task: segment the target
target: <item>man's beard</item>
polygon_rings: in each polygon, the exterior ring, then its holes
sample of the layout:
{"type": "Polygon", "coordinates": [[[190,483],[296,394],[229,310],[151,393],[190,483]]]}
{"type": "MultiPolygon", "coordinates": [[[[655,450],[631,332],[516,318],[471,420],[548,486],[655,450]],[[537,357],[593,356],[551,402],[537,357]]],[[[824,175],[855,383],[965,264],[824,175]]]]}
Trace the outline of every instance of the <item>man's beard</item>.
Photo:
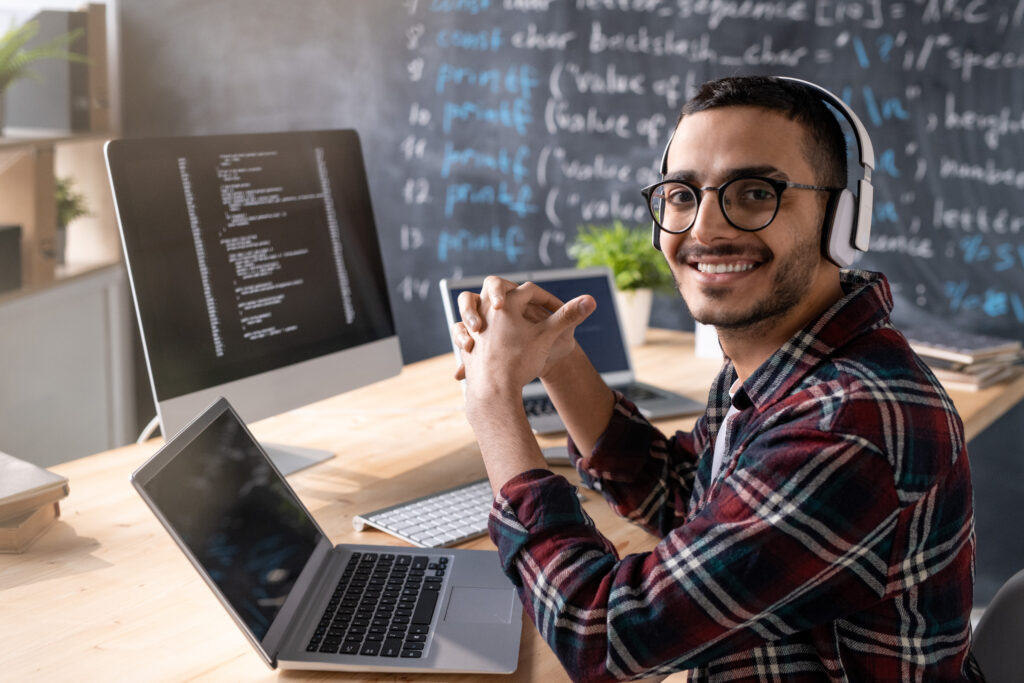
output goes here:
{"type": "MultiPolygon", "coordinates": [[[[774,277],[771,287],[758,298],[745,310],[726,311],[709,306],[703,311],[691,312],[697,322],[714,326],[720,330],[753,331],[765,326],[770,326],[771,321],[782,317],[806,298],[812,285],[819,258],[817,251],[821,239],[815,235],[803,243],[796,245],[792,253],[796,255],[789,263],[781,264],[774,277]]],[[[700,290],[710,301],[725,300],[733,290],[725,287],[705,286],[700,290]]],[[[763,264],[771,263],[775,259],[770,259],[763,264]]]]}

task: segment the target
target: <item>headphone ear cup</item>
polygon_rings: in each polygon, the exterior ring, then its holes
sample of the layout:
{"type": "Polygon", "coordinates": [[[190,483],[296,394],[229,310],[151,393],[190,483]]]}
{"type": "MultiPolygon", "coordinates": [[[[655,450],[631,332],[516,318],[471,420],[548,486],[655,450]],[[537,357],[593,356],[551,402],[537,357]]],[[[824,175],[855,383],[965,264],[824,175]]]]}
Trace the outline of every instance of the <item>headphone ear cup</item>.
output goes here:
{"type": "Polygon", "coordinates": [[[826,211],[826,215],[823,227],[823,255],[841,268],[849,267],[854,259],[856,251],[852,241],[853,237],[853,228],[856,223],[857,215],[857,203],[854,194],[847,188],[832,196],[826,211]]]}

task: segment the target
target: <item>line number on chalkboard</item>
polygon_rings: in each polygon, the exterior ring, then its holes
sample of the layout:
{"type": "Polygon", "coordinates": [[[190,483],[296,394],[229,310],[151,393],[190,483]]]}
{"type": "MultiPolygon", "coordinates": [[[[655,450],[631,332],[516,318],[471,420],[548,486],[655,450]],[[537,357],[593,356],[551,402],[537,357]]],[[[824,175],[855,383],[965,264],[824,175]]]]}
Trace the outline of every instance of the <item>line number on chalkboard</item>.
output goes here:
{"type": "Polygon", "coordinates": [[[418,138],[410,134],[404,138],[400,145],[401,152],[406,160],[410,160],[414,158],[419,159],[424,158],[425,150],[427,142],[426,138],[418,138]]]}
{"type": "Polygon", "coordinates": [[[407,68],[410,80],[414,82],[420,81],[422,78],[424,70],[424,60],[422,57],[418,57],[409,62],[407,68]]]}
{"type": "Polygon", "coordinates": [[[431,120],[431,111],[422,107],[417,103],[413,102],[410,108],[409,121],[410,125],[427,126],[431,120]]]}
{"type": "Polygon", "coordinates": [[[418,48],[419,40],[425,31],[423,24],[416,24],[409,27],[406,32],[407,42],[407,46],[409,50],[414,50],[418,48]]]}
{"type": "Polygon", "coordinates": [[[403,196],[407,204],[423,204],[429,202],[429,182],[424,178],[411,178],[406,180],[403,191],[403,196]]]}

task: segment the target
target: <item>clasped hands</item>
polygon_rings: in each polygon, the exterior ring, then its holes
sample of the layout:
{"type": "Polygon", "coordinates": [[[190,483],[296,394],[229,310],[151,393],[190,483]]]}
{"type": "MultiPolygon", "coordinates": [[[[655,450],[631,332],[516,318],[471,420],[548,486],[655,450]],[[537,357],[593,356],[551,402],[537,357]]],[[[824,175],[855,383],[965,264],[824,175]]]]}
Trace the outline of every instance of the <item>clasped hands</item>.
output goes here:
{"type": "Polygon", "coordinates": [[[467,402],[476,397],[496,394],[521,396],[522,387],[537,377],[544,379],[557,368],[558,363],[571,354],[577,347],[573,331],[597,306],[590,295],[581,295],[566,303],[535,284],[528,282],[521,285],[495,276],[484,279],[480,293],[463,292],[458,299],[461,321],[450,327],[453,341],[461,351],[462,362],[456,372],[456,379],[467,379],[467,402]]]}

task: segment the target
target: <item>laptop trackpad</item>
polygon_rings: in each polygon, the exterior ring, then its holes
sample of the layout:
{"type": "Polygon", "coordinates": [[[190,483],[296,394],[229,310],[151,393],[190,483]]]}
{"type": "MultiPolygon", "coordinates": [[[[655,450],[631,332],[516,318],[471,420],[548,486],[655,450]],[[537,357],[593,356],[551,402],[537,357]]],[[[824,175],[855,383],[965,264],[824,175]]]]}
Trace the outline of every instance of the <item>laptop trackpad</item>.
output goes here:
{"type": "Polygon", "coordinates": [[[517,596],[513,590],[507,589],[482,588],[465,586],[455,586],[450,597],[444,619],[447,622],[461,623],[498,624],[507,624],[512,622],[513,606],[517,596]]]}

